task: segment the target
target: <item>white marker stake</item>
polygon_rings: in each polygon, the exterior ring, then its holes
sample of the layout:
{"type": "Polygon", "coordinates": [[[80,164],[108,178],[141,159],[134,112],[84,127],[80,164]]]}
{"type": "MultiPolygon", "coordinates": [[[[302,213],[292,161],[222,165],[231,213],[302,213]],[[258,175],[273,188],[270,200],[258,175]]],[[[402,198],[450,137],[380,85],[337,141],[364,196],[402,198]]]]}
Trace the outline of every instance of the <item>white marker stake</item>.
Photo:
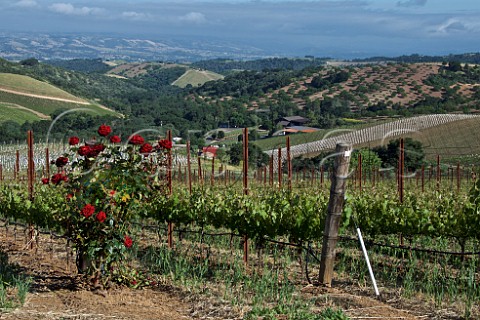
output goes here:
{"type": "Polygon", "coordinates": [[[360,229],[361,228],[357,228],[357,232],[361,245],[364,255],[368,268],[370,276],[374,286],[375,293],[378,297],[380,295],[378,290],[377,285],[373,272],[365,246],[362,235],[360,229]]]}

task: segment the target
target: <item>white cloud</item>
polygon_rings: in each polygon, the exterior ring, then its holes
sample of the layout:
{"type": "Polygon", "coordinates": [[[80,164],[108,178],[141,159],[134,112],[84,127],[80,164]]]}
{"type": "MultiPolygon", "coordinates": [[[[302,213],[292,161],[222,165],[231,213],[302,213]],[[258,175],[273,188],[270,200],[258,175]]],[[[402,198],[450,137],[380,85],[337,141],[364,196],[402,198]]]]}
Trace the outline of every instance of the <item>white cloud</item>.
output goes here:
{"type": "Polygon", "coordinates": [[[124,11],[126,12],[122,12],[121,16],[122,18],[134,21],[146,21],[151,20],[151,15],[143,13],[141,13],[133,11],[124,11]]]}
{"type": "Polygon", "coordinates": [[[105,10],[101,8],[93,7],[76,7],[73,5],[69,3],[54,3],[48,8],[52,11],[59,13],[70,15],[83,15],[81,16],[90,15],[98,15],[104,13],[105,10]]]}
{"type": "Polygon", "coordinates": [[[438,28],[438,32],[443,33],[447,33],[466,30],[466,28],[464,24],[460,21],[456,19],[449,19],[448,21],[444,23],[438,28]]]}
{"type": "Polygon", "coordinates": [[[17,2],[13,5],[17,7],[30,8],[38,6],[38,3],[34,0],[21,0],[17,2]]]}
{"type": "Polygon", "coordinates": [[[449,19],[438,25],[430,29],[431,33],[439,35],[447,35],[457,33],[465,33],[470,32],[476,33],[480,32],[480,22],[476,19],[472,19],[474,18],[469,19],[449,18],[449,19]]]}
{"type": "Polygon", "coordinates": [[[205,16],[203,13],[197,12],[191,12],[181,17],[180,18],[181,21],[185,21],[191,23],[201,24],[206,22],[207,21],[205,16]]]}

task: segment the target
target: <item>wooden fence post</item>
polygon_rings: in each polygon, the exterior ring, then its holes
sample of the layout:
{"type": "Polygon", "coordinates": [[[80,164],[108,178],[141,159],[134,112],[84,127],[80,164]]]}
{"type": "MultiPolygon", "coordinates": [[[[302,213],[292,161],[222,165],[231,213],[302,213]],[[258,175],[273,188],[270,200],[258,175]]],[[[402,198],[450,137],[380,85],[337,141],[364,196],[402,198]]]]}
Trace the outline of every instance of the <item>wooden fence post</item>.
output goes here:
{"type": "Polygon", "coordinates": [[[182,168],[181,163],[178,163],[178,179],[177,179],[179,183],[183,183],[183,179],[182,168]]]}
{"type": "Polygon", "coordinates": [[[291,157],[290,142],[290,138],[288,135],[286,138],[287,160],[288,178],[287,184],[288,182],[288,188],[291,192],[292,186],[292,164],[291,157]]]}
{"type": "Polygon", "coordinates": [[[336,146],[336,154],[334,170],[330,191],[330,195],[323,239],[319,278],[320,283],[330,288],[333,276],[333,269],[335,257],[335,249],[338,238],[338,230],[340,225],[344,202],[344,198],[348,173],[351,154],[352,150],[352,146],[345,143],[338,143],[336,146]]]}
{"type": "MultiPolygon", "coordinates": [[[[245,128],[243,134],[243,181],[244,195],[248,195],[248,154],[248,128],[245,128]]],[[[244,257],[243,259],[245,264],[248,264],[248,236],[244,234],[244,257]]]]}
{"type": "Polygon", "coordinates": [[[461,163],[457,162],[456,172],[457,186],[457,193],[460,192],[461,181],[460,178],[461,178],[460,171],[460,164],[461,163]]]}
{"type": "Polygon", "coordinates": [[[421,189],[422,193],[424,192],[425,178],[425,169],[424,165],[422,165],[421,172],[421,189]]]}
{"type": "Polygon", "coordinates": [[[440,191],[441,176],[440,159],[440,155],[437,155],[437,164],[436,179],[437,187],[437,191],[440,191]]]}
{"type": "Polygon", "coordinates": [[[377,171],[376,167],[373,167],[371,172],[371,176],[372,188],[375,188],[376,182],[376,177],[377,171]]]}
{"type": "Polygon", "coordinates": [[[203,185],[203,172],[201,160],[201,156],[199,155],[197,155],[198,169],[198,180],[201,185],[203,185]]]}
{"type": "Polygon", "coordinates": [[[402,137],[400,140],[400,149],[398,167],[398,183],[399,197],[400,203],[403,203],[404,197],[404,177],[405,173],[404,171],[405,167],[404,162],[404,141],[402,137]]]}
{"type": "Polygon", "coordinates": [[[272,188],[274,181],[274,161],[273,150],[272,153],[270,157],[269,172],[269,183],[272,188]]]}
{"type": "Polygon", "coordinates": [[[277,161],[278,177],[279,189],[283,188],[282,187],[283,174],[282,169],[282,152],[281,148],[278,148],[278,156],[277,161]]]}
{"type": "MultiPolygon", "coordinates": [[[[405,156],[404,144],[404,140],[402,137],[400,140],[400,144],[398,168],[398,185],[399,199],[400,203],[404,203],[404,184],[405,166],[404,159],[405,161],[404,154],[405,156]]],[[[401,246],[405,245],[404,244],[404,241],[403,234],[400,233],[399,238],[401,246]]]]}
{"type": "Polygon", "coordinates": [[[323,165],[321,165],[320,170],[320,182],[321,188],[323,188],[324,180],[324,169],[323,165]]]}
{"type": "Polygon", "coordinates": [[[215,156],[214,154],[212,158],[211,169],[211,185],[213,188],[214,184],[215,170],[215,156]]]}
{"type": "Polygon", "coordinates": [[[191,162],[190,145],[190,141],[187,141],[187,146],[186,144],[187,152],[187,170],[188,180],[189,192],[191,195],[192,191],[192,179],[191,162]]]}
{"type": "MultiPolygon", "coordinates": [[[[171,196],[173,192],[172,185],[172,156],[171,151],[170,149],[168,154],[167,161],[167,181],[168,183],[169,195],[167,196],[171,196]]],[[[167,239],[168,237],[168,246],[169,248],[173,248],[173,228],[174,228],[173,224],[170,220],[168,223],[167,239]]],[[[172,135],[171,130],[167,131],[167,138],[171,143],[172,141],[172,135]]]]}
{"type": "Polygon", "coordinates": [[[362,159],[362,155],[359,151],[358,156],[358,176],[360,194],[362,191],[362,187],[363,189],[362,182],[363,174],[362,159]]]}
{"type": "MultiPolygon", "coordinates": [[[[28,196],[30,201],[32,201],[34,197],[34,177],[35,171],[34,167],[33,138],[33,132],[30,130],[28,130],[27,133],[28,156],[27,174],[28,180],[28,196]]],[[[33,249],[34,245],[34,226],[30,223],[29,229],[30,249],[33,249]]]]}
{"type": "Polygon", "coordinates": [[[265,167],[263,167],[263,182],[266,187],[267,181],[267,168],[265,167]]]}
{"type": "Polygon", "coordinates": [[[14,179],[15,181],[20,180],[19,174],[20,168],[20,159],[19,150],[16,150],[16,160],[14,170],[14,179]]]}
{"type": "Polygon", "coordinates": [[[45,165],[46,169],[46,177],[49,178],[50,178],[50,162],[49,149],[47,146],[45,149],[45,155],[46,167],[45,165]]]}

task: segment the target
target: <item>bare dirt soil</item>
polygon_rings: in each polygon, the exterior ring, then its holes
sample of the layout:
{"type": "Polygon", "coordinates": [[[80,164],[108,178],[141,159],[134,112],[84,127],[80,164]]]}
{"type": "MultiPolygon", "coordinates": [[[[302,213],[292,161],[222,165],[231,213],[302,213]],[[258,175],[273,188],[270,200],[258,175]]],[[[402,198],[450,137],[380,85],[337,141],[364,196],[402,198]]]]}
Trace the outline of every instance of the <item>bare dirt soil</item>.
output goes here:
{"type": "Polygon", "coordinates": [[[40,236],[39,248],[31,250],[25,239],[23,231],[17,231],[16,240],[12,231],[8,233],[8,238],[5,237],[5,229],[3,229],[0,238],[0,248],[9,255],[9,263],[18,264],[28,276],[32,277],[33,281],[25,302],[24,306],[0,314],[0,319],[24,320],[31,319],[150,319],[193,319],[189,314],[191,306],[183,301],[180,296],[168,287],[160,287],[144,289],[117,288],[104,291],[92,291],[85,287],[83,279],[76,273],[72,255],[67,255],[65,240],[53,240],[48,237],[40,236]]]}
{"type": "MultiPolygon", "coordinates": [[[[124,287],[116,287],[112,289],[92,291],[76,272],[72,251],[68,248],[64,239],[55,239],[47,235],[40,235],[32,250],[27,242],[27,233],[22,229],[15,231],[10,226],[7,233],[3,226],[0,230],[0,250],[8,254],[10,263],[19,265],[23,273],[32,278],[32,283],[24,305],[12,310],[0,310],[0,319],[18,320],[37,319],[152,319],[242,319],[248,310],[235,308],[214,295],[202,295],[190,293],[188,288],[176,288],[166,283],[150,288],[136,289],[124,287]]],[[[334,288],[323,288],[306,284],[299,292],[303,297],[315,299],[314,311],[319,312],[328,307],[342,310],[353,319],[461,319],[455,316],[434,312],[426,306],[412,306],[393,295],[386,295],[379,299],[374,298],[370,288],[361,288],[347,281],[337,281],[334,288]]],[[[278,319],[289,319],[279,315],[278,319]]]]}

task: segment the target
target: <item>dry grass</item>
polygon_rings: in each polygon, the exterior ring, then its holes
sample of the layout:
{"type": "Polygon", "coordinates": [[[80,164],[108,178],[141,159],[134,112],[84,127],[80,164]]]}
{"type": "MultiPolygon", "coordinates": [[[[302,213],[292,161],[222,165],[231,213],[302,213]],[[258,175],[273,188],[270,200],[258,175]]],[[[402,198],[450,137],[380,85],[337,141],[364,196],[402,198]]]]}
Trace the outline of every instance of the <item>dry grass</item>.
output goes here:
{"type": "Polygon", "coordinates": [[[183,88],[190,84],[195,87],[200,86],[207,82],[216,80],[223,79],[223,76],[213,72],[197,70],[193,69],[188,69],[182,76],[172,83],[172,84],[183,88]]]}

